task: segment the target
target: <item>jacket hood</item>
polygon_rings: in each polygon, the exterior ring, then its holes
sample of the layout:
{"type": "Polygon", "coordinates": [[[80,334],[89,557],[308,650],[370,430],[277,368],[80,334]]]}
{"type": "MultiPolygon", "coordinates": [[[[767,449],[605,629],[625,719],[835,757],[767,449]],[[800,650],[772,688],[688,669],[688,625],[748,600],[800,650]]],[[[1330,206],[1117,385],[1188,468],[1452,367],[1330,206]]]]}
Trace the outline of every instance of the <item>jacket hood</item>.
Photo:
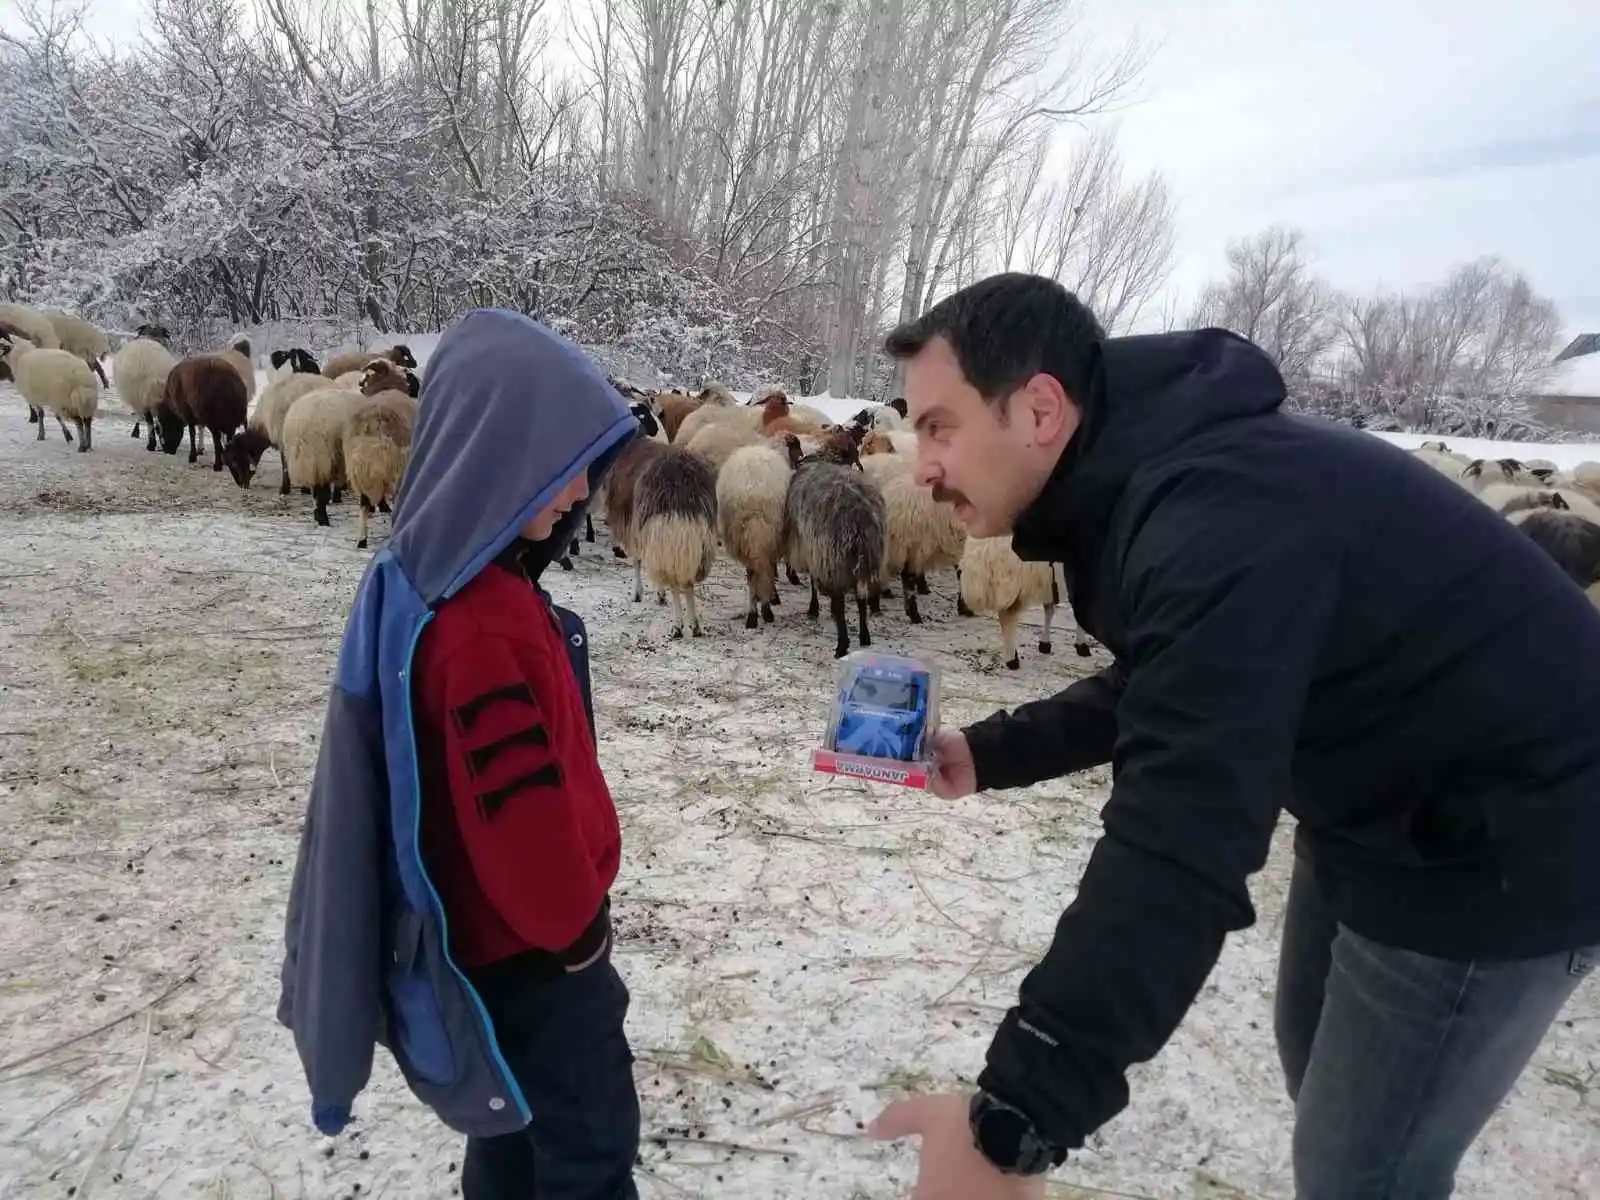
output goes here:
{"type": "Polygon", "coordinates": [[[1092,372],[1093,382],[1080,425],[1037,499],[1015,521],[1013,547],[1022,559],[1062,561],[1066,547],[1084,552],[1104,536],[1106,524],[1131,477],[1143,467],[1181,457],[1189,443],[1205,430],[1231,420],[1274,412],[1285,402],[1285,383],[1271,359],[1251,342],[1227,330],[1208,328],[1189,332],[1109,338],[1101,344],[1092,372]]]}
{"type": "MultiPolygon", "coordinates": [[[[578,348],[530,318],[505,309],[473,309],[442,336],[428,365],[408,464],[401,482],[388,548],[429,608],[458,591],[516,539],[522,527],[583,469],[589,472],[591,490],[598,487],[616,451],[639,431],[623,398],[578,348]]],[[[587,503],[575,506],[523,560],[533,576],[558,555],[587,510],[587,503]]]]}

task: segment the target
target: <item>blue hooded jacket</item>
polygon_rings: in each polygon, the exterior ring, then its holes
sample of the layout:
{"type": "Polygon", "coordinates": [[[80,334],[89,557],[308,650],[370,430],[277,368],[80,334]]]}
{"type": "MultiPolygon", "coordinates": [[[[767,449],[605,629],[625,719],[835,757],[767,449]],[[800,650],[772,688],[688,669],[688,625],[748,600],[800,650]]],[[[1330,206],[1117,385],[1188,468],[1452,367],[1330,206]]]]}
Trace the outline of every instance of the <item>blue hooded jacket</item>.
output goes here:
{"type": "MultiPolygon", "coordinates": [[[[519,1130],[531,1120],[530,1108],[499,1047],[482,999],[451,958],[449,925],[418,845],[421,805],[410,689],[412,654],[433,611],[489,564],[580,470],[596,488],[617,451],[638,433],[638,422],[595,365],[549,329],[512,311],[472,310],[442,337],[429,363],[410,458],[394,509],[391,538],[370,562],[350,611],[332,686],[289,899],[278,1020],[292,1030],[311,1092],[313,1122],[323,1134],[334,1135],[348,1122],[353,1101],[369,1080],[375,1045],[386,1045],[414,1093],[460,1133],[485,1138],[519,1130]]],[[[554,605],[588,709],[590,704],[586,630],[575,615],[554,605]]],[[[583,519],[586,504],[579,504],[562,519],[546,543],[553,557],[583,519]]]]}

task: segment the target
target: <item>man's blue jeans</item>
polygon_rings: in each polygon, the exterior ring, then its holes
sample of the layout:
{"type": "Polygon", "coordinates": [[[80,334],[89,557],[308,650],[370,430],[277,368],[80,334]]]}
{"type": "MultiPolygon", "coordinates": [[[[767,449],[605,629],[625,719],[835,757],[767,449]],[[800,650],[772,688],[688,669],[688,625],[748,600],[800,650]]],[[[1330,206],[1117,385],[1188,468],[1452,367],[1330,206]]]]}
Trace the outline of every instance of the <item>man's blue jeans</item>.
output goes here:
{"type": "Polygon", "coordinates": [[[1291,884],[1279,967],[1275,1019],[1278,1046],[1289,1092],[1296,1105],[1293,1162],[1297,1200],[1431,1200],[1450,1196],[1460,1160],[1525,1067],[1563,1005],[1600,958],[1600,947],[1581,947],[1543,958],[1503,962],[1456,962],[1379,944],[1339,925],[1324,903],[1308,870],[1297,861],[1291,884]]]}

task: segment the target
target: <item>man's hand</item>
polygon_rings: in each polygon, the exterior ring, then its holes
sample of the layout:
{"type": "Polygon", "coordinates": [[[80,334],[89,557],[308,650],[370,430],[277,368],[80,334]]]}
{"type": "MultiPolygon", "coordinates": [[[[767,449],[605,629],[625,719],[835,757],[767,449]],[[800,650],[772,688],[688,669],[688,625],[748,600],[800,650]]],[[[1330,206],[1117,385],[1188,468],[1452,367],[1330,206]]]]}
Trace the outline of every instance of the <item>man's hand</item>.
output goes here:
{"type": "Polygon", "coordinates": [[[990,1163],[975,1146],[969,1124],[969,1097],[957,1094],[916,1096],[889,1104],[870,1125],[868,1133],[878,1140],[892,1140],[913,1135],[920,1136],[919,1168],[911,1200],[1043,1200],[1046,1185],[1044,1176],[1025,1177],[1003,1174],[990,1163]]]}
{"type": "Polygon", "coordinates": [[[974,760],[965,736],[960,730],[942,729],[931,737],[931,747],[935,765],[929,789],[940,798],[951,799],[963,797],[977,790],[974,760]]]}

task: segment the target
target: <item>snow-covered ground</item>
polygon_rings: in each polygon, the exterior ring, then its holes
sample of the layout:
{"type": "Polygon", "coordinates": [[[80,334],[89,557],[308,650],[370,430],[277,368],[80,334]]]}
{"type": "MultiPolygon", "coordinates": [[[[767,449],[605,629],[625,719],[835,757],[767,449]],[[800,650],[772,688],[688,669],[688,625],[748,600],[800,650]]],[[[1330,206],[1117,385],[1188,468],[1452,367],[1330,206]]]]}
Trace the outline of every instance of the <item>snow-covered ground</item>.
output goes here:
{"type": "MultiPolygon", "coordinates": [[[[383,1052],[349,1134],[324,1140],[309,1126],[305,1085],[289,1034],[274,1022],[284,902],[335,649],[366,555],[355,550],[352,505],[318,530],[303,496],[277,497],[275,458],[247,493],[201,464],[145,452],[123,415],[105,414],[91,455],[76,455],[53,428],[39,445],[14,392],[0,386],[0,1160],[0,1197],[69,1197],[441,1197],[455,1194],[462,1145],[409,1095],[383,1052]]],[[[804,619],[801,593],[788,587],[776,626],[744,630],[742,580],[722,561],[706,589],[707,637],[667,641],[667,609],[629,604],[630,568],[610,556],[605,529],[551,587],[591,623],[602,756],[622,815],[626,857],[614,897],[646,1125],[640,1183],[646,1197],[875,1198],[905,1194],[913,1148],[864,1140],[860,1128],[895,1094],[970,1080],[1023,971],[1043,950],[1097,836],[1106,772],[959,802],[811,775],[807,753],[822,730],[833,669],[831,632],[804,619]]],[[[1271,1040],[1271,998],[1288,863],[1288,830],[1284,830],[1255,885],[1260,922],[1231,941],[1197,1005],[1163,1055],[1135,1073],[1132,1105],[1062,1171],[1056,1196],[1289,1196],[1290,1117],[1271,1040]]],[[[1465,1163],[1460,1196],[1600,1196],[1600,988],[1582,990],[1465,1163]]],[[[942,577],[913,629],[892,599],[875,627],[877,646],[927,655],[943,668],[946,719],[958,723],[1057,689],[1100,662],[1072,657],[1068,631],[1047,658],[1025,641],[1022,671],[999,670],[994,625],[953,616],[952,579],[942,577]]]]}

